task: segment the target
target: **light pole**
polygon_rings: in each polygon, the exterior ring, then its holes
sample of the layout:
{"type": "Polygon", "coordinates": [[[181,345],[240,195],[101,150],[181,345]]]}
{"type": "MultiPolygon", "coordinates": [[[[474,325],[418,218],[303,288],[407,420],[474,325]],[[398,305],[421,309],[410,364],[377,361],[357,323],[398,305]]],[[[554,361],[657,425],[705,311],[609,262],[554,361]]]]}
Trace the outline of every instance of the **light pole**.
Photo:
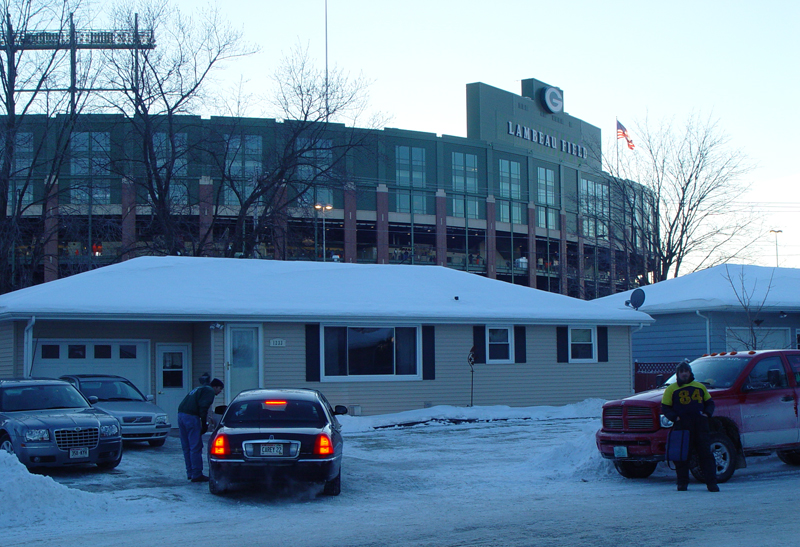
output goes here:
{"type": "Polygon", "coordinates": [[[326,212],[332,210],[333,206],[330,204],[319,204],[319,203],[314,206],[316,210],[320,211],[322,215],[323,225],[323,261],[326,262],[326,212]]]}
{"type": "Polygon", "coordinates": [[[783,230],[770,230],[770,233],[774,233],[775,235],[775,240],[776,260],[776,267],[780,266],[779,265],[778,252],[778,234],[783,232],[781,231],[783,230]]]}

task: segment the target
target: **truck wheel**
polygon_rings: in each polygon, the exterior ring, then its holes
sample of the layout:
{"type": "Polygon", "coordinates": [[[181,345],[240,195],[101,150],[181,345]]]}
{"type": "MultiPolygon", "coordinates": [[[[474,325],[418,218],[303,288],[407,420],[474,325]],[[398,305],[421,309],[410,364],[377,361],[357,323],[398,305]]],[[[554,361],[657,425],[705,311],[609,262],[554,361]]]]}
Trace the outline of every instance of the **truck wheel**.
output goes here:
{"type": "Polygon", "coordinates": [[[776,452],[778,456],[781,461],[789,465],[796,466],[800,466],[800,450],[780,450],[776,452]]]}
{"type": "Polygon", "coordinates": [[[0,450],[3,450],[9,453],[14,453],[13,446],[9,437],[7,434],[3,433],[4,434],[0,434],[0,450]]]}
{"type": "MultiPolygon", "coordinates": [[[[733,475],[735,470],[736,450],[734,443],[725,434],[715,433],[709,436],[711,452],[716,464],[716,473],[717,483],[723,483],[729,480],[733,475]]],[[[700,482],[706,482],[702,472],[702,469],[697,454],[693,452],[690,461],[690,469],[693,476],[700,482]]]]}
{"type": "Polygon", "coordinates": [[[655,470],[657,466],[657,462],[618,461],[614,461],[614,465],[619,474],[626,478],[633,479],[643,479],[649,477],[655,470]]]}

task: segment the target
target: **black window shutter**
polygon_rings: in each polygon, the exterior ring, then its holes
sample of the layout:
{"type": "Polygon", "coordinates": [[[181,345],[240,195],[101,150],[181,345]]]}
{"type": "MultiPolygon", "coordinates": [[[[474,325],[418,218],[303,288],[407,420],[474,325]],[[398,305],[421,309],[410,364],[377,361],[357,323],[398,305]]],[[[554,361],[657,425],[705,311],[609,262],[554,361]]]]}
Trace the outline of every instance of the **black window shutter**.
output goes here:
{"type": "Polygon", "coordinates": [[[485,326],[473,326],[473,341],[474,363],[486,363],[485,336],[485,326]]]}
{"type": "Polygon", "coordinates": [[[435,330],[434,326],[422,326],[422,374],[423,380],[435,380],[435,330]]]}
{"type": "Polygon", "coordinates": [[[568,334],[568,327],[556,327],[557,335],[557,362],[569,362],[568,334]]]}
{"type": "Polygon", "coordinates": [[[320,382],[320,324],[305,324],[306,363],[306,382],[320,382]]]}
{"type": "Polygon", "coordinates": [[[523,325],[515,325],[514,331],[515,363],[526,363],[526,327],[523,325]]]}
{"type": "Polygon", "coordinates": [[[597,328],[597,332],[598,362],[608,362],[608,328],[599,326],[597,328]]]}

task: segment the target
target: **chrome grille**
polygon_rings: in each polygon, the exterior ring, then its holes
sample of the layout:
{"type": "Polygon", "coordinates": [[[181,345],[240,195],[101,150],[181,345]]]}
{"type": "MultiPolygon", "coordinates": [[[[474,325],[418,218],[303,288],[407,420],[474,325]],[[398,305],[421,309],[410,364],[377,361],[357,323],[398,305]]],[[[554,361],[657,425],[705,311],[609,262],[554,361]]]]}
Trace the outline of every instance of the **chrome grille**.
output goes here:
{"type": "Polygon", "coordinates": [[[620,406],[608,407],[604,409],[603,418],[603,428],[607,430],[628,431],[653,431],[657,428],[654,414],[650,407],[642,406],[627,406],[620,406]]]}
{"type": "Polygon", "coordinates": [[[652,410],[648,407],[643,407],[631,406],[627,408],[628,421],[627,419],[628,429],[638,431],[655,429],[654,426],[654,418],[652,410]]]}
{"type": "Polygon", "coordinates": [[[128,424],[149,424],[153,422],[153,415],[147,416],[127,416],[123,417],[123,423],[128,424]]]}
{"type": "Polygon", "coordinates": [[[623,430],[623,406],[616,406],[604,409],[603,416],[603,425],[604,429],[623,430]]]}
{"type": "Polygon", "coordinates": [[[99,428],[79,428],[77,429],[67,429],[55,430],[55,437],[58,448],[62,450],[69,450],[70,448],[83,447],[93,448],[97,446],[99,439],[99,428]]]}

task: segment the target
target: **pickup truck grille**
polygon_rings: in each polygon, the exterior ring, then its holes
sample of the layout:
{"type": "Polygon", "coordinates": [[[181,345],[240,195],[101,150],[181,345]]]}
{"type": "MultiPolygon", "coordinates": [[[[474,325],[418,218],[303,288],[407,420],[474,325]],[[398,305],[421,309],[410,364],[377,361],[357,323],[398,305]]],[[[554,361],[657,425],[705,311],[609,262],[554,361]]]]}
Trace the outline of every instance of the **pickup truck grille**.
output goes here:
{"type": "Polygon", "coordinates": [[[624,431],[653,431],[657,429],[657,417],[651,407],[641,406],[620,405],[605,408],[603,414],[603,429],[607,430],[624,431]]]}
{"type": "Polygon", "coordinates": [[[78,429],[67,429],[55,430],[55,437],[58,448],[62,450],[67,450],[78,447],[87,447],[92,448],[96,447],[99,441],[99,428],[80,428],[78,429]]]}

